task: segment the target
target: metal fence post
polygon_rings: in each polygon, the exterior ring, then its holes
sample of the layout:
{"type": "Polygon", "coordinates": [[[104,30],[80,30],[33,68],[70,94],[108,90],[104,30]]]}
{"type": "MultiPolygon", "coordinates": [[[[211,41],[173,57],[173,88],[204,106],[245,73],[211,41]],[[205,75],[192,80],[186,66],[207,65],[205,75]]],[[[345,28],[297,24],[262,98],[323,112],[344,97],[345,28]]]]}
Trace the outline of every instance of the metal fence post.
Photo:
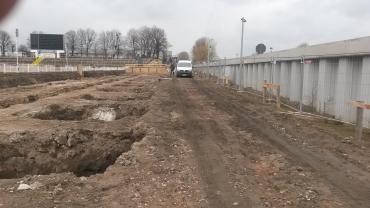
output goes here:
{"type": "Polygon", "coordinates": [[[303,111],[303,97],[304,83],[303,85],[304,79],[304,65],[305,61],[304,57],[301,57],[300,74],[301,72],[300,77],[301,81],[300,86],[300,99],[299,110],[301,114],[303,111]]]}

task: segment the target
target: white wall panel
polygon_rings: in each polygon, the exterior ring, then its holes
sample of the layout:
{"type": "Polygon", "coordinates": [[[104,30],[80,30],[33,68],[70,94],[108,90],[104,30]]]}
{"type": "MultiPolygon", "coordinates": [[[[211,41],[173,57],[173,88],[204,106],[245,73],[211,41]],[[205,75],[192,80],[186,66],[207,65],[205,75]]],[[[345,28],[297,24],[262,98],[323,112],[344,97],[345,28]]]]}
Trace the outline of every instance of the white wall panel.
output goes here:
{"type": "Polygon", "coordinates": [[[253,64],[253,89],[256,90],[258,89],[258,66],[257,64],[253,64]]]}
{"type": "Polygon", "coordinates": [[[281,74],[280,78],[281,90],[281,95],[284,97],[288,98],[290,93],[290,88],[291,70],[291,66],[290,62],[281,62],[281,74]]]}
{"type": "MultiPolygon", "coordinates": [[[[364,57],[362,63],[362,67],[360,79],[360,88],[359,100],[364,102],[366,103],[370,103],[370,56],[366,56],[368,57],[364,57]]],[[[364,119],[364,126],[370,128],[370,110],[365,110],[364,119]]]]}
{"type": "Polygon", "coordinates": [[[336,74],[338,67],[338,60],[336,59],[321,59],[319,63],[319,75],[318,90],[318,94],[317,105],[316,110],[321,113],[324,114],[334,115],[335,113],[335,96],[336,78],[336,74]]]}
{"type": "Polygon", "coordinates": [[[290,88],[289,95],[290,101],[295,102],[299,102],[301,98],[302,76],[302,66],[300,62],[298,61],[294,61],[292,62],[291,63],[291,71],[290,88]]]}
{"type": "Polygon", "coordinates": [[[263,63],[259,63],[258,66],[258,82],[257,89],[258,91],[262,91],[264,80],[264,65],[263,63]]]}
{"type": "Polygon", "coordinates": [[[303,104],[311,107],[314,108],[316,103],[317,103],[318,83],[319,75],[319,61],[317,60],[313,60],[312,63],[304,65],[304,77],[303,100],[303,104]]]}

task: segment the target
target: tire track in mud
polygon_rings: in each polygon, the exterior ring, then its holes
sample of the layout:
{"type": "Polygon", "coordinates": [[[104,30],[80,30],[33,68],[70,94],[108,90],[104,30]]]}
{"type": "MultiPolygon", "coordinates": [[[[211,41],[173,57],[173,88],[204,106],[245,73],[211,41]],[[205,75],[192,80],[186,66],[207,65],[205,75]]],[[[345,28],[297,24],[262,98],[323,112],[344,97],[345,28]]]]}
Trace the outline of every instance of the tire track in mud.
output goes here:
{"type": "MultiPolygon", "coordinates": [[[[223,153],[218,143],[224,143],[225,137],[226,137],[222,129],[217,122],[204,118],[200,117],[196,114],[197,104],[192,101],[189,98],[186,92],[187,90],[191,90],[192,84],[186,86],[187,83],[182,82],[175,79],[173,82],[173,86],[171,89],[170,95],[176,103],[178,109],[184,116],[184,135],[187,141],[189,141],[193,149],[194,156],[198,161],[197,165],[205,188],[205,192],[207,195],[207,200],[209,207],[215,208],[236,207],[256,207],[250,199],[240,196],[240,193],[233,188],[227,176],[227,171],[222,157],[223,153]]],[[[191,93],[197,93],[196,90],[191,93]]]]}
{"type": "Polygon", "coordinates": [[[216,107],[234,116],[239,121],[238,125],[243,128],[260,136],[264,141],[269,143],[283,152],[293,161],[303,166],[311,168],[321,175],[331,188],[333,192],[338,194],[344,201],[352,207],[361,208],[368,208],[370,203],[370,185],[356,178],[350,178],[346,176],[344,170],[325,159],[306,150],[297,147],[288,143],[286,139],[273,129],[268,127],[266,129],[266,124],[258,118],[256,118],[256,113],[247,108],[245,104],[239,102],[231,95],[229,95],[216,91],[215,88],[209,87],[205,84],[198,81],[193,80],[193,86],[201,93],[207,96],[211,100],[215,101],[216,107]]]}

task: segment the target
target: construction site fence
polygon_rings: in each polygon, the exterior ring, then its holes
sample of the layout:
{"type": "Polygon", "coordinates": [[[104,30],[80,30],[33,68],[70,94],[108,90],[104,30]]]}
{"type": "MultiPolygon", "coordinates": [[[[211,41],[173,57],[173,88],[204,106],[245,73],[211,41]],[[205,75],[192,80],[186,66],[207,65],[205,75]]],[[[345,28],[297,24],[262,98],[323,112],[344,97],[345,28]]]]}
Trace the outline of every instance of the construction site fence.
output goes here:
{"type": "MultiPolygon", "coordinates": [[[[40,64],[43,65],[48,65],[61,66],[70,65],[74,66],[81,65],[87,65],[99,67],[118,67],[129,64],[137,64],[139,61],[135,59],[129,59],[131,58],[124,59],[122,58],[118,59],[114,59],[94,57],[82,57],[84,58],[76,57],[71,57],[67,59],[63,58],[58,59],[52,58],[43,58],[40,64]]],[[[17,59],[13,57],[0,57],[0,63],[8,64],[13,65],[17,63],[17,59]]],[[[18,61],[19,61],[20,64],[32,64],[35,60],[35,58],[29,57],[20,57],[18,61]]],[[[142,59],[141,62],[145,64],[150,62],[153,59],[142,59]]]]}
{"type": "MultiPolygon", "coordinates": [[[[22,64],[18,66],[16,65],[4,64],[0,64],[0,73],[32,73],[53,72],[77,72],[79,67],[75,66],[64,66],[44,65],[22,64]]],[[[120,71],[128,69],[125,67],[100,67],[86,66],[82,66],[84,72],[85,71],[120,71]]]]}
{"type": "MultiPolygon", "coordinates": [[[[337,57],[297,60],[282,60],[271,62],[241,63],[235,63],[229,60],[220,61],[215,63],[196,65],[195,70],[199,73],[205,74],[226,81],[241,90],[249,90],[262,93],[264,82],[281,85],[281,98],[293,105],[299,107],[304,111],[328,116],[344,122],[353,123],[357,123],[357,117],[356,108],[350,103],[353,101],[361,101],[368,104],[370,103],[370,56],[354,56],[350,57],[337,57]]],[[[364,127],[370,128],[370,110],[366,110],[364,113],[363,123],[364,127]]]]}

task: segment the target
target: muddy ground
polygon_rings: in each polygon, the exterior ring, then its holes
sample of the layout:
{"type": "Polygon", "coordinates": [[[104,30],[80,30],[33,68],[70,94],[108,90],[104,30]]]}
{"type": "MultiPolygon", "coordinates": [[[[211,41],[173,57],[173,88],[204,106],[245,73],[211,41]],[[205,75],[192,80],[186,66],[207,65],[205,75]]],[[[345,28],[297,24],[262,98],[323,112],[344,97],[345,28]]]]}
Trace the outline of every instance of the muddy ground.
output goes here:
{"type": "Polygon", "coordinates": [[[122,75],[118,77],[106,77],[87,79],[82,82],[69,80],[0,90],[0,207],[195,207],[225,208],[232,207],[300,207],[305,208],[318,207],[329,208],[370,207],[370,137],[367,133],[363,142],[353,140],[353,127],[330,123],[314,118],[304,118],[283,114],[270,105],[262,105],[258,98],[217,85],[213,82],[197,79],[158,80],[157,76],[122,75]]]}
{"type": "MultiPolygon", "coordinates": [[[[33,85],[48,82],[67,80],[79,80],[80,76],[75,72],[42,72],[38,73],[0,73],[0,89],[22,86],[33,85]]],[[[122,75],[126,72],[122,70],[120,71],[89,71],[84,73],[86,78],[95,78],[105,76],[117,76],[122,75]]]]}

